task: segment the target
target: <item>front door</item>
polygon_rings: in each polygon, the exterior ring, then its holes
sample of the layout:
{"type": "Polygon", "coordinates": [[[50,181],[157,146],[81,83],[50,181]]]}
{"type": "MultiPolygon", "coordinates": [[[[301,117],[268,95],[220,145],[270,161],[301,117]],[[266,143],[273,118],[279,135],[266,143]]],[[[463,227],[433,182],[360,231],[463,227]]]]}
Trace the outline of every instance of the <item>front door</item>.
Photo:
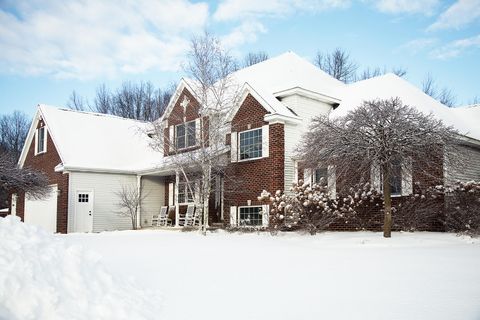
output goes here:
{"type": "Polygon", "coordinates": [[[75,208],[75,214],[76,220],[75,227],[75,232],[92,232],[93,228],[93,191],[76,191],[75,208]]]}

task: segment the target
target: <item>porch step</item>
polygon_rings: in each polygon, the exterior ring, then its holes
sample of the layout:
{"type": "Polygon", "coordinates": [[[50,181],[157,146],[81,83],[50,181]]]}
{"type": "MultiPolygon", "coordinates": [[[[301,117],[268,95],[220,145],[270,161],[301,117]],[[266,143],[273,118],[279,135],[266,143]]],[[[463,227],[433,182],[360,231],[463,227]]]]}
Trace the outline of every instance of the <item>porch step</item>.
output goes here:
{"type": "Polygon", "coordinates": [[[223,229],[224,228],[224,224],[222,223],[210,223],[208,229],[211,230],[223,229]]]}

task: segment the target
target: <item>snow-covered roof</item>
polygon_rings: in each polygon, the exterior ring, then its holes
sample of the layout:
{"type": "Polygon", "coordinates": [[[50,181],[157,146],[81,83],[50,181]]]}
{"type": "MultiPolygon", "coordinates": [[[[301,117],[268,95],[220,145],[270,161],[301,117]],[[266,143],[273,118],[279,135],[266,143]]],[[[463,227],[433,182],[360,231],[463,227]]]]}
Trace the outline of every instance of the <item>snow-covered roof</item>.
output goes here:
{"type": "Polygon", "coordinates": [[[247,84],[254,89],[256,93],[268,103],[269,111],[273,114],[277,114],[291,117],[292,116],[296,117],[288,107],[280,102],[277,98],[281,93],[291,89],[299,88],[314,92],[319,93],[335,101],[345,87],[343,83],[335,79],[303,58],[292,52],[287,52],[278,56],[237,71],[232,74],[233,79],[241,85],[247,84]]]}
{"type": "Polygon", "coordinates": [[[332,112],[331,116],[336,117],[345,115],[366,100],[381,99],[386,99],[394,97],[399,97],[404,104],[414,107],[423,113],[427,114],[431,113],[448,125],[454,126],[461,134],[480,140],[480,108],[449,108],[433,98],[426,94],[421,90],[404,79],[392,73],[389,73],[384,75],[357,82],[347,85],[340,96],[341,104],[332,112]]]}
{"type": "Polygon", "coordinates": [[[162,152],[157,152],[149,145],[150,139],[147,134],[149,123],[110,115],[88,112],[83,112],[43,105],[39,105],[39,111],[45,123],[58,151],[62,161],[59,167],[68,170],[80,170],[84,169],[104,171],[133,172],[154,166],[162,161],[162,152]]]}

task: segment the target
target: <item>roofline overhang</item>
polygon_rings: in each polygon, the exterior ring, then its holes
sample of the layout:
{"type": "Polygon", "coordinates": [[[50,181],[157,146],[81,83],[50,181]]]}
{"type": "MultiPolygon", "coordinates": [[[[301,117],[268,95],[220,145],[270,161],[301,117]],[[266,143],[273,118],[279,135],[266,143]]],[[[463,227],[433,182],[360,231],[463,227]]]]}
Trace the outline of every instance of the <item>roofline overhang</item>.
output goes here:
{"type": "Polygon", "coordinates": [[[297,86],[291,88],[280,91],[274,93],[274,96],[278,98],[282,98],[293,95],[298,95],[306,97],[315,100],[331,104],[340,104],[342,100],[328,95],[326,95],[316,92],[297,86]]]}
{"type": "Polygon", "coordinates": [[[298,124],[302,123],[302,122],[301,118],[297,117],[292,117],[275,113],[273,114],[267,114],[264,116],[264,120],[268,122],[269,122],[269,124],[281,123],[286,124],[284,123],[298,124]]]}

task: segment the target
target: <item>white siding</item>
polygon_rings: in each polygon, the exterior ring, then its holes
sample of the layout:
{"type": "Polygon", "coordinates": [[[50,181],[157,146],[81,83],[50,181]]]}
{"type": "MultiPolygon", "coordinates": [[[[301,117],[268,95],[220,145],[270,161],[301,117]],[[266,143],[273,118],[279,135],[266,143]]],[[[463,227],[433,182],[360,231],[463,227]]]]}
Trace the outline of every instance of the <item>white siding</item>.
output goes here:
{"type": "MultiPolygon", "coordinates": [[[[284,162],[285,160],[284,167],[284,191],[289,194],[292,183],[295,179],[296,174],[295,173],[295,166],[294,157],[295,149],[297,146],[299,140],[297,132],[299,129],[299,127],[295,125],[286,123],[284,126],[285,134],[285,155],[284,162]]],[[[275,190],[271,191],[275,193],[275,190]]]]}
{"type": "Polygon", "coordinates": [[[141,220],[140,220],[142,227],[147,226],[151,226],[152,220],[152,215],[158,215],[160,211],[160,207],[165,205],[165,189],[164,180],[162,177],[146,176],[142,176],[142,195],[146,198],[142,201],[141,210],[141,220]]]}
{"type": "Polygon", "coordinates": [[[68,213],[69,211],[69,231],[75,231],[73,222],[75,211],[75,195],[77,190],[94,191],[93,216],[93,232],[109,231],[114,230],[124,230],[132,228],[130,219],[127,217],[123,217],[118,214],[119,209],[118,204],[118,196],[116,193],[120,191],[123,185],[135,187],[137,182],[135,175],[100,173],[71,172],[69,177],[70,181],[68,213]]]}
{"type": "Polygon", "coordinates": [[[476,181],[480,181],[480,148],[475,148],[471,146],[461,146],[460,150],[463,154],[465,163],[458,166],[454,166],[451,168],[445,168],[445,184],[451,184],[459,180],[464,182],[473,180],[476,181]]]}
{"type": "Polygon", "coordinates": [[[284,104],[294,111],[297,115],[303,119],[301,123],[297,125],[293,124],[285,124],[285,158],[284,189],[287,194],[295,178],[295,170],[294,159],[295,151],[301,139],[303,134],[307,131],[312,119],[313,118],[320,115],[327,115],[331,109],[331,105],[296,94],[291,96],[285,97],[281,100],[284,104]]]}
{"type": "Polygon", "coordinates": [[[310,125],[311,119],[319,115],[327,115],[332,110],[332,106],[326,103],[295,94],[291,96],[286,97],[281,100],[284,104],[294,111],[299,117],[303,119],[301,126],[301,133],[303,133],[308,127],[310,125]]]}

